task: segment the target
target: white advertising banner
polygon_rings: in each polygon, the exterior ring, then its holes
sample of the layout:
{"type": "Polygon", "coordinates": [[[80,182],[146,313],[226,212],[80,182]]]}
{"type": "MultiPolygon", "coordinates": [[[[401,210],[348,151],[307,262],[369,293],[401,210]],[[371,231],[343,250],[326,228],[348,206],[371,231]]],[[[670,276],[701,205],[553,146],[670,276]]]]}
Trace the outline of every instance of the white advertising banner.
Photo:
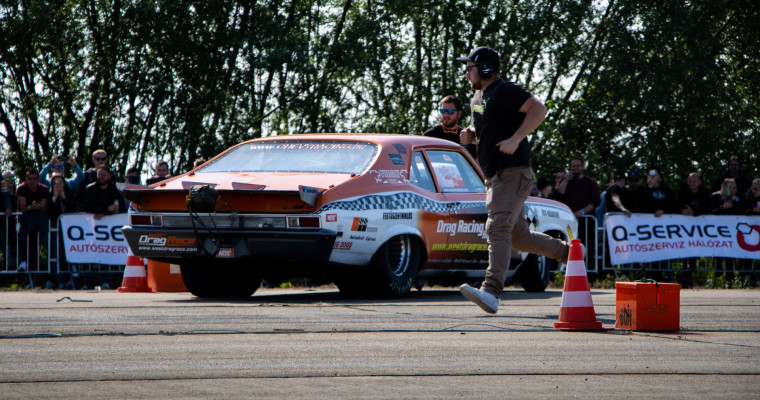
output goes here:
{"type": "Polygon", "coordinates": [[[67,261],[71,263],[91,263],[111,265],[125,265],[129,250],[127,243],[121,232],[121,228],[128,223],[127,213],[105,216],[99,220],[94,219],[93,214],[62,214],[60,221],[67,261]]]}
{"type": "Polygon", "coordinates": [[[695,257],[719,257],[753,259],[760,259],[760,216],[728,216],[708,215],[695,217],[678,215],[663,215],[658,218],[651,214],[633,214],[630,218],[620,214],[609,214],[605,220],[606,231],[612,265],[616,265],[637,262],[648,262],[672,259],[695,257]]]}

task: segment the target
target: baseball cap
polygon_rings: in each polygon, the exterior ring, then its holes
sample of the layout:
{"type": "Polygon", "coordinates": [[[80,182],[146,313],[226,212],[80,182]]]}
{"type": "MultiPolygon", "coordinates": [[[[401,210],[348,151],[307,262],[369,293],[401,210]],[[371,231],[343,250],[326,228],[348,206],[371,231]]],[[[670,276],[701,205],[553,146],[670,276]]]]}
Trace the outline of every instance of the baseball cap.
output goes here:
{"type": "Polygon", "coordinates": [[[500,64],[499,57],[498,53],[489,47],[482,46],[474,48],[468,56],[456,58],[456,60],[463,63],[470,62],[475,62],[479,63],[486,62],[490,64],[495,71],[499,71],[500,64]]]}
{"type": "Polygon", "coordinates": [[[640,178],[641,174],[639,170],[635,169],[630,169],[627,174],[629,178],[640,178]]]}
{"type": "Polygon", "coordinates": [[[625,173],[621,170],[616,170],[613,172],[612,179],[615,180],[622,179],[626,178],[626,177],[625,173]]]}

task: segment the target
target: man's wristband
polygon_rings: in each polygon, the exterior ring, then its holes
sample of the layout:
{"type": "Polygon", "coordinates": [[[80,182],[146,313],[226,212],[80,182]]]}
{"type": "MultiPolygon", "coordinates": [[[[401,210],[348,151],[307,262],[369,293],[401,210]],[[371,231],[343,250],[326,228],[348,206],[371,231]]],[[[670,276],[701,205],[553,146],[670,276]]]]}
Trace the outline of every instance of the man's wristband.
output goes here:
{"type": "Polygon", "coordinates": [[[581,209],[579,210],[582,216],[583,215],[585,214],[584,209],[581,209]]]}

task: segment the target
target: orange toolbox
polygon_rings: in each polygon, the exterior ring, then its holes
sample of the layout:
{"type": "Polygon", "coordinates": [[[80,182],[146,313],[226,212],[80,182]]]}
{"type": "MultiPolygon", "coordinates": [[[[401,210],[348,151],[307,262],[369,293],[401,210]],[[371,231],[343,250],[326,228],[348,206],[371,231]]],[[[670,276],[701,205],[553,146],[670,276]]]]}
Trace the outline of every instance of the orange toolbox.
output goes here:
{"type": "Polygon", "coordinates": [[[181,276],[179,265],[158,262],[148,259],[147,274],[148,287],[154,292],[181,292],[188,291],[181,276]]]}
{"type": "Polygon", "coordinates": [[[616,328],[631,330],[652,331],[676,331],[680,329],[680,285],[672,283],[659,283],[651,280],[632,282],[616,282],[616,313],[617,317],[616,328]]]}

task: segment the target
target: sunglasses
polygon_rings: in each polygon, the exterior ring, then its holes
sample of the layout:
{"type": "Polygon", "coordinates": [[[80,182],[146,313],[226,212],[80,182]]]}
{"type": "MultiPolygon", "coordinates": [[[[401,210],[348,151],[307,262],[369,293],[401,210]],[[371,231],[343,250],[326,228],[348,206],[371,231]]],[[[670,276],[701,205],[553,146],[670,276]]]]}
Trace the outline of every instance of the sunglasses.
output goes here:
{"type": "Polygon", "coordinates": [[[445,114],[447,113],[451,115],[453,115],[456,111],[456,109],[452,109],[440,108],[439,111],[441,114],[445,114]]]}
{"type": "Polygon", "coordinates": [[[65,165],[56,165],[52,167],[55,169],[65,169],[65,165]]]}
{"type": "Polygon", "coordinates": [[[104,161],[108,158],[106,157],[93,157],[94,160],[99,161],[104,161]]]}
{"type": "Polygon", "coordinates": [[[473,65],[470,65],[465,67],[464,72],[465,76],[468,73],[469,69],[474,68],[478,67],[477,66],[477,64],[473,65]]]}

